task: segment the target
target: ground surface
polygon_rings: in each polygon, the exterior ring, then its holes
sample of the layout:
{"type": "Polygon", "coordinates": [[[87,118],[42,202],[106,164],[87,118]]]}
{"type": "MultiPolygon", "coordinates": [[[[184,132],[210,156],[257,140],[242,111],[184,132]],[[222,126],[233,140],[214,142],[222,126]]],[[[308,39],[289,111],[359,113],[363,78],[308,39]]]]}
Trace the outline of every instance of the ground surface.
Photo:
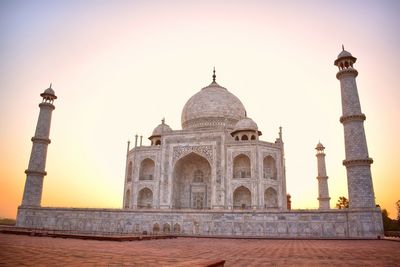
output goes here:
{"type": "Polygon", "coordinates": [[[356,240],[343,241],[335,240],[262,240],[191,238],[184,238],[126,242],[83,240],[42,237],[35,237],[5,234],[0,234],[0,266],[21,266],[25,265],[34,266],[194,266],[204,261],[220,259],[226,260],[226,266],[314,266],[318,265],[335,266],[400,266],[400,242],[380,240],[368,240],[364,241],[356,240]]]}

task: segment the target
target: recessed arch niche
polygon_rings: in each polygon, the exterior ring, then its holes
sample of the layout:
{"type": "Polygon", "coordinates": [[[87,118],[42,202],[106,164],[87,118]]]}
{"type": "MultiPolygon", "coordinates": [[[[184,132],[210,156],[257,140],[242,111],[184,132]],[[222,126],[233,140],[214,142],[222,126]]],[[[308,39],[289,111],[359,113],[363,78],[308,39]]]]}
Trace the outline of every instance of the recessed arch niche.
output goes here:
{"type": "Polygon", "coordinates": [[[138,198],[137,202],[138,208],[152,208],[153,204],[153,193],[148,187],[141,189],[138,194],[138,198]]]}
{"type": "Polygon", "coordinates": [[[153,180],[154,178],[155,163],[154,162],[152,159],[147,158],[143,160],[140,165],[139,180],[153,180]]]}
{"type": "Polygon", "coordinates": [[[233,194],[233,205],[235,209],[246,209],[251,208],[251,193],[249,189],[244,186],[239,186],[241,187],[236,188],[233,194]]]}
{"type": "Polygon", "coordinates": [[[276,190],[270,187],[269,188],[265,190],[264,195],[264,200],[266,209],[267,208],[277,208],[278,206],[278,199],[276,190]]]}
{"type": "Polygon", "coordinates": [[[174,167],[173,176],[172,207],[176,209],[207,209],[211,207],[211,167],[207,159],[193,152],[192,152],[178,160],[174,167]]]}
{"type": "Polygon", "coordinates": [[[267,178],[276,180],[277,178],[277,173],[276,162],[274,158],[271,156],[269,155],[264,158],[263,163],[264,178],[267,178]]]}
{"type": "Polygon", "coordinates": [[[233,161],[233,178],[250,178],[251,176],[251,166],[250,159],[247,155],[241,154],[237,156],[236,156],[233,161]]]}

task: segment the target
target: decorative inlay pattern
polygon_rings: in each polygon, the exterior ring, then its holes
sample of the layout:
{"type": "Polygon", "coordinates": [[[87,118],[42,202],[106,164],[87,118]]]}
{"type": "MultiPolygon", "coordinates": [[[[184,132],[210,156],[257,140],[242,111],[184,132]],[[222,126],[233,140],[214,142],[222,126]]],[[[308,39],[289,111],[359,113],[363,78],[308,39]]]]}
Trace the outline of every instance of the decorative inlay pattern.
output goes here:
{"type": "Polygon", "coordinates": [[[213,161],[213,149],[211,145],[194,146],[190,146],[186,145],[187,146],[175,146],[173,149],[173,163],[174,163],[179,159],[184,156],[193,152],[197,153],[202,156],[206,158],[210,163],[210,165],[213,161]]]}
{"type": "Polygon", "coordinates": [[[275,160],[277,160],[277,155],[274,153],[268,152],[264,152],[263,154],[263,158],[268,157],[266,156],[270,156],[275,160]]]}
{"type": "Polygon", "coordinates": [[[247,157],[251,158],[251,152],[249,151],[234,151],[232,154],[232,156],[233,160],[236,156],[241,155],[242,155],[242,154],[247,156],[247,157]]]}

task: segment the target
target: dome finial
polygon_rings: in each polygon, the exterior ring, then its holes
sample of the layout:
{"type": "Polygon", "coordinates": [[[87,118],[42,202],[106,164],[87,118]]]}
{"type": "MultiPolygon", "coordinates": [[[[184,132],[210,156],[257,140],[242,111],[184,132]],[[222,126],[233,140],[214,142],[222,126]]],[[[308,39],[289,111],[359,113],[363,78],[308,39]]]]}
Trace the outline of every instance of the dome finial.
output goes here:
{"type": "Polygon", "coordinates": [[[165,117],[163,117],[161,121],[163,126],[165,123],[165,117]]]}
{"type": "Polygon", "coordinates": [[[49,88],[52,89],[52,84],[51,82],[49,88]]]}
{"type": "Polygon", "coordinates": [[[215,71],[216,73],[215,68],[214,66],[213,71],[213,77],[212,75],[213,79],[213,82],[217,81],[216,80],[216,76],[215,71]]]}
{"type": "Polygon", "coordinates": [[[342,43],[342,51],[346,50],[344,49],[344,45],[342,43]]]}

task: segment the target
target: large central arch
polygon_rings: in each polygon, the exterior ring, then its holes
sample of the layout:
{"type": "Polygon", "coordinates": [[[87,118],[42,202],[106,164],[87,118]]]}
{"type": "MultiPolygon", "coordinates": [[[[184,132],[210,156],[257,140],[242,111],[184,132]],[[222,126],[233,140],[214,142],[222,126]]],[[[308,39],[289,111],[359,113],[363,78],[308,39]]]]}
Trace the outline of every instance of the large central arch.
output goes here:
{"type": "Polygon", "coordinates": [[[176,209],[207,209],[211,207],[211,167],[207,159],[197,154],[192,152],[177,161],[174,168],[173,175],[172,207],[176,209]]]}

